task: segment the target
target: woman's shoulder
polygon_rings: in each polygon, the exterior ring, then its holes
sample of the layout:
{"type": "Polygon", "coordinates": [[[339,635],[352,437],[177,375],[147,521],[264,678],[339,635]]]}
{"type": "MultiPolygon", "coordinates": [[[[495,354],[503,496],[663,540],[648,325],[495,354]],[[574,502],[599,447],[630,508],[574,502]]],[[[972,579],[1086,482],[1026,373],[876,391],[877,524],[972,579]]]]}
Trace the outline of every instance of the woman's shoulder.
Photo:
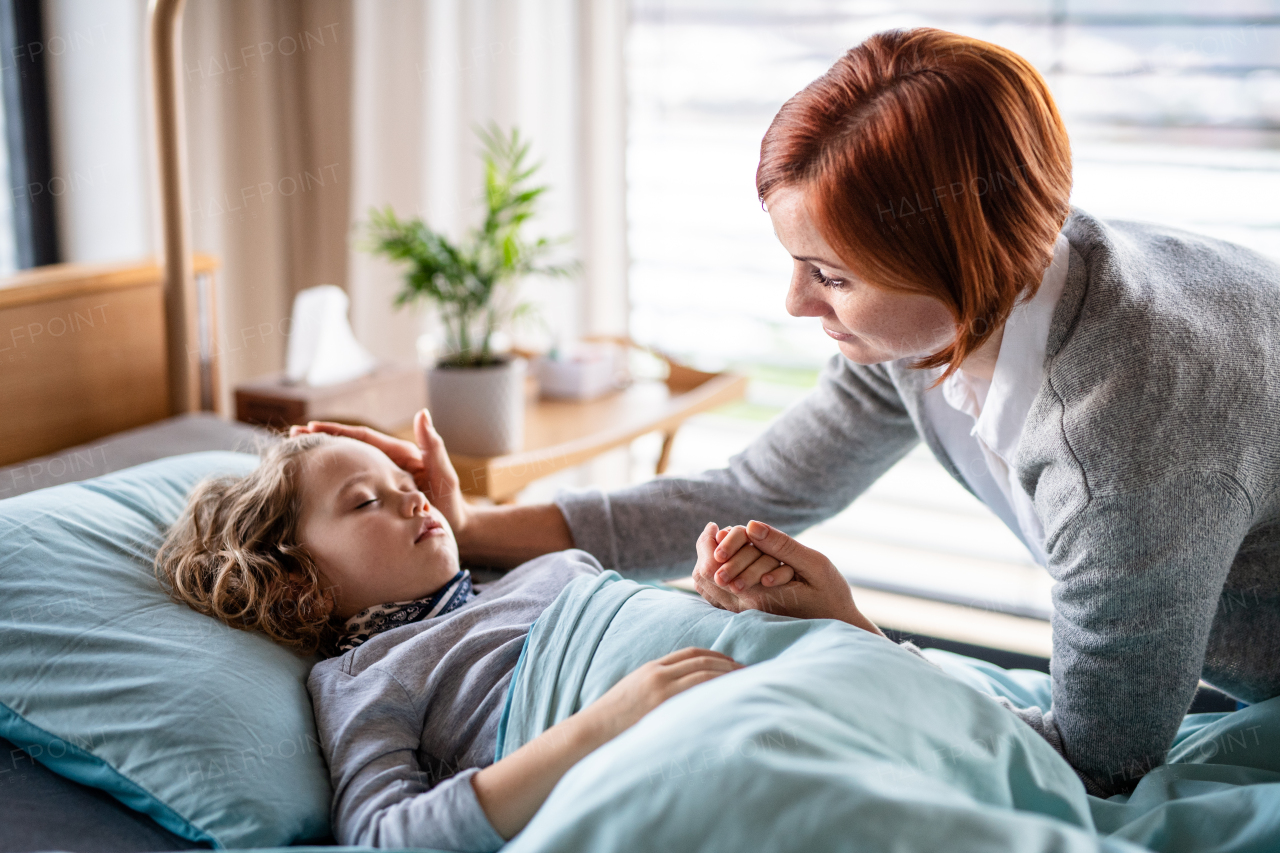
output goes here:
{"type": "Polygon", "coordinates": [[[1239,244],[1165,224],[1119,219],[1100,220],[1075,207],[1062,229],[1072,248],[1066,287],[1054,321],[1073,319],[1058,314],[1076,314],[1074,326],[1085,340],[1095,340],[1086,333],[1121,327],[1131,339],[1165,344],[1173,352],[1195,353],[1177,345],[1188,342],[1175,336],[1182,332],[1203,343],[1230,336],[1241,328],[1280,329],[1280,262],[1239,244]]]}
{"type": "Polygon", "coordinates": [[[1045,381],[1032,407],[1018,462],[1026,477],[1036,481],[1048,465],[1073,470],[1096,490],[1143,488],[1143,484],[1193,468],[1225,472],[1260,489],[1269,488],[1256,449],[1280,443],[1280,388],[1271,378],[1280,374],[1280,264],[1242,246],[1168,226],[1149,223],[1097,219],[1075,209],[1064,230],[1071,244],[1068,282],[1055,312],[1048,342],[1045,381]]]}
{"type": "Polygon", "coordinates": [[[1258,271],[1269,277],[1280,272],[1280,262],[1244,245],[1167,223],[1119,218],[1099,218],[1078,207],[1072,206],[1061,230],[1074,249],[1089,258],[1095,251],[1112,254],[1128,252],[1161,258],[1185,269],[1191,269],[1202,264],[1216,265],[1225,264],[1258,271]]]}
{"type": "Polygon", "coordinates": [[[1102,384],[1143,392],[1127,401],[1134,407],[1161,407],[1173,401],[1195,409],[1196,399],[1186,393],[1214,388],[1255,388],[1259,394],[1269,394],[1270,378],[1280,365],[1280,264],[1244,246],[1155,223],[1095,219],[1075,208],[1064,230],[1071,245],[1067,284],[1053,318],[1047,349],[1050,377],[1064,398],[1076,397],[1087,403],[1102,384]]]}

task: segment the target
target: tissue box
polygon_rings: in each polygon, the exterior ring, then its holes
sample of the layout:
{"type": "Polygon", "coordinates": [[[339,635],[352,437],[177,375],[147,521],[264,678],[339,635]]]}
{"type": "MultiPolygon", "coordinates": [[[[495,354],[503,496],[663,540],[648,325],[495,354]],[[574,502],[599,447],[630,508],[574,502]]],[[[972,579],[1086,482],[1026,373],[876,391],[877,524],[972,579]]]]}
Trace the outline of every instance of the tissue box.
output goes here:
{"type": "Polygon", "coordinates": [[[424,372],[416,365],[381,363],[370,373],[348,382],[315,387],[304,384],[287,384],[283,372],[269,375],[237,386],[235,390],[236,417],[239,421],[282,429],[293,424],[304,424],[311,420],[332,420],[363,423],[385,432],[396,430],[411,422],[415,413],[426,405],[426,384],[424,372]]]}
{"type": "Polygon", "coordinates": [[[533,368],[543,397],[558,399],[589,400],[603,395],[621,386],[625,379],[625,351],[613,344],[581,343],[567,349],[561,358],[557,359],[541,356],[534,360],[533,368]]]}

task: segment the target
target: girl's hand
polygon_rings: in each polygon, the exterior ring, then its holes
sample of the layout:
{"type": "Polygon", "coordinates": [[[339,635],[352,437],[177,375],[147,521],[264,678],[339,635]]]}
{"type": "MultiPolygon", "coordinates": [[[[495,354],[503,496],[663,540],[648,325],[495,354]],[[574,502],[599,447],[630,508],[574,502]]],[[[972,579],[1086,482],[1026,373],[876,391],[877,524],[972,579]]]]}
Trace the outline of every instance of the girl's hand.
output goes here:
{"type": "Polygon", "coordinates": [[[668,698],[698,684],[742,667],[727,656],[707,649],[685,648],[645,664],[623,678],[592,704],[545,731],[509,755],[474,774],[471,780],[476,798],[492,826],[506,840],[523,830],[556,784],[575,763],[629,727],[668,698]]]}
{"type": "Polygon", "coordinates": [[[414,423],[416,444],[389,436],[374,429],[331,422],[313,421],[304,426],[296,424],[290,428],[290,437],[307,433],[325,433],[360,440],[381,450],[399,467],[412,475],[418,489],[426,495],[429,503],[439,509],[457,537],[469,520],[469,509],[462,495],[458,476],[450,461],[442,439],[432,425],[428,410],[424,408],[415,414],[414,423]]]}
{"type": "Polygon", "coordinates": [[[720,529],[713,523],[708,526],[714,538],[713,549],[708,555],[699,550],[700,561],[695,568],[695,574],[700,570],[705,579],[722,588],[736,593],[760,584],[767,587],[776,587],[791,581],[794,571],[774,556],[763,553],[751,543],[744,526],[738,525],[730,528],[720,529]]]}
{"type": "Polygon", "coordinates": [[[613,738],[633,725],[665,700],[694,686],[744,667],[724,654],[706,649],[687,647],[645,664],[631,672],[580,713],[590,718],[601,743],[613,738]]]}

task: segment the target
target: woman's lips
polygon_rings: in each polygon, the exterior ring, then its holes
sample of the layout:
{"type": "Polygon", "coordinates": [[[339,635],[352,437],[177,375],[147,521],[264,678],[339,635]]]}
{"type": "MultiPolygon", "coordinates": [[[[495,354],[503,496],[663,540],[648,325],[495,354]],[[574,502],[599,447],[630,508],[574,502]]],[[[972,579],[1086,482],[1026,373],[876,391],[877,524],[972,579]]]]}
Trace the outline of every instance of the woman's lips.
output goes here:
{"type": "Polygon", "coordinates": [[[423,523],[413,544],[416,544],[429,536],[443,533],[443,526],[433,518],[429,516],[424,518],[423,523]]]}
{"type": "Polygon", "coordinates": [[[828,329],[824,325],[823,330],[832,338],[839,341],[846,341],[853,340],[857,337],[851,334],[835,332],[835,331],[828,329]]]}

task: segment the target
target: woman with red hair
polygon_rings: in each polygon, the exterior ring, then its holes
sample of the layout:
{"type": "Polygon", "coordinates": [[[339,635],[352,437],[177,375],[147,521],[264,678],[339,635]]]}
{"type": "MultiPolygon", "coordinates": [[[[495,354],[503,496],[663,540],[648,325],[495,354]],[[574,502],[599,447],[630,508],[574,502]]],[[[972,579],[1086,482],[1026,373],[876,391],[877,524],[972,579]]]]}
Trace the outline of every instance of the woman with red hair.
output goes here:
{"type": "Polygon", "coordinates": [[[839,347],[813,393],[784,413],[726,468],[612,491],[562,489],[552,504],[483,508],[465,505],[438,434],[420,428],[418,447],[359,430],[413,472],[455,529],[463,560],[511,566],[545,552],[578,546],[624,574],[654,576],[692,567],[698,588],[715,606],[864,621],[831,561],[788,536],[838,513],[922,439],[951,475],[994,510],[1054,578],[1052,708],[1011,708],[1068,759],[1092,794],[1129,791],[1146,771],[1163,761],[1201,678],[1250,703],[1280,694],[1280,308],[1280,265],[1240,246],[1155,224],[1100,220],[1071,205],[1070,141],[1044,80],[1026,60],[999,46],[936,29],[879,32],[854,48],[781,108],[763,140],[756,186],[779,240],[795,260],[785,305],[793,315],[817,317],[839,347]]]}

